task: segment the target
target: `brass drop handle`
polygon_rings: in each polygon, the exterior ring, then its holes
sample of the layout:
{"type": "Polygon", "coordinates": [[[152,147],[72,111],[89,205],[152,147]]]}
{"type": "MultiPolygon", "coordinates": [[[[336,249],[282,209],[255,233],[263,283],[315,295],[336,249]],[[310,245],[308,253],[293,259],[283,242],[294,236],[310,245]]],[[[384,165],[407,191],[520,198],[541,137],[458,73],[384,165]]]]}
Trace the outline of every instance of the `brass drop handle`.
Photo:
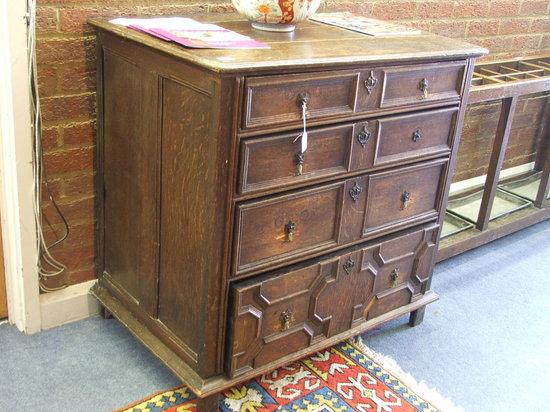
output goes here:
{"type": "Polygon", "coordinates": [[[417,129],[417,130],[413,132],[412,137],[412,141],[416,143],[417,142],[422,138],[422,133],[420,129],[417,129]]]}
{"type": "Polygon", "coordinates": [[[309,104],[311,99],[311,95],[307,92],[302,92],[298,94],[296,102],[297,106],[301,109],[309,104]]]}
{"type": "Polygon", "coordinates": [[[290,310],[286,310],[282,312],[281,312],[279,320],[280,318],[281,327],[282,331],[287,331],[290,327],[290,325],[293,320],[293,315],[291,311],[290,310]]]}
{"type": "Polygon", "coordinates": [[[420,81],[419,85],[419,89],[423,92],[423,99],[427,99],[428,97],[428,91],[429,83],[427,79],[428,78],[424,78],[420,81]]]}
{"type": "Polygon", "coordinates": [[[361,132],[359,132],[357,136],[356,135],[358,142],[362,145],[360,146],[365,147],[369,140],[371,136],[371,133],[368,128],[368,124],[364,126],[361,132]]]}
{"type": "Polygon", "coordinates": [[[407,191],[404,191],[401,196],[402,204],[402,208],[403,210],[408,208],[409,205],[411,200],[411,193],[407,191]]]}
{"type": "Polygon", "coordinates": [[[291,242],[294,240],[294,236],[296,228],[296,224],[294,222],[290,221],[285,225],[285,230],[286,240],[287,242],[291,242]]]}
{"type": "Polygon", "coordinates": [[[393,288],[397,286],[399,281],[400,276],[400,272],[399,268],[395,268],[391,273],[390,275],[391,287],[393,288]]]}
{"type": "Polygon", "coordinates": [[[368,95],[372,94],[373,91],[378,82],[378,79],[374,77],[374,72],[372,71],[370,71],[370,73],[369,77],[365,80],[364,84],[367,90],[368,95]]]}
{"type": "Polygon", "coordinates": [[[355,263],[351,257],[348,257],[348,260],[344,263],[343,268],[345,272],[349,275],[355,266],[355,263]]]}
{"type": "Polygon", "coordinates": [[[305,162],[305,153],[301,152],[299,152],[295,154],[295,162],[297,169],[297,175],[302,175],[303,171],[303,167],[305,162]]]}

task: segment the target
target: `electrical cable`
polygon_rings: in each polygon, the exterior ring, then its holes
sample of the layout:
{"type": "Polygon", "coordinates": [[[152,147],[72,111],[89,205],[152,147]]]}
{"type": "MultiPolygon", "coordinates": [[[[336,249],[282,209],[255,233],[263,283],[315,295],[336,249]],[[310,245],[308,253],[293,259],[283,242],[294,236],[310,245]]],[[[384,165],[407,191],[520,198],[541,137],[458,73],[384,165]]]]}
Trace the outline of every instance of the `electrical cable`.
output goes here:
{"type": "MultiPolygon", "coordinates": [[[[40,289],[44,292],[51,292],[65,288],[68,285],[64,283],[56,287],[50,287],[45,283],[47,279],[63,274],[67,269],[65,265],[52,256],[51,249],[65,240],[69,235],[70,231],[68,223],[52,194],[49,184],[43,161],[42,136],[42,125],[40,99],[38,85],[36,50],[36,0],[27,0],[27,11],[28,34],[27,43],[29,70],[29,81],[31,92],[31,111],[33,135],[33,179],[34,183],[33,192],[33,199],[34,213],[37,232],[37,247],[39,254],[37,263],[40,289]],[[41,205],[42,197],[42,185],[45,189],[49,200],[63,224],[65,234],[49,245],[44,237],[43,217],[41,205]]],[[[53,232],[57,235],[47,219],[46,219],[53,232]]]]}

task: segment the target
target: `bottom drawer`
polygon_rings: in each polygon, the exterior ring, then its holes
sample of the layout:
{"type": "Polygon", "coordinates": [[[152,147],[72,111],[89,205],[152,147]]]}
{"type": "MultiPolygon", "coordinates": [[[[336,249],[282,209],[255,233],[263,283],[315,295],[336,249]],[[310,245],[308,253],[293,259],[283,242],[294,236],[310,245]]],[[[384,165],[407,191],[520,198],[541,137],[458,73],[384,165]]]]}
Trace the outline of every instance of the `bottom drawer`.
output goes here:
{"type": "Polygon", "coordinates": [[[366,321],[411,302],[423,293],[422,285],[431,275],[438,225],[432,224],[403,232],[338,252],[314,261],[308,262],[253,279],[236,283],[232,286],[231,317],[229,333],[228,374],[233,377],[264,365],[323,340],[357,326],[366,321]]]}

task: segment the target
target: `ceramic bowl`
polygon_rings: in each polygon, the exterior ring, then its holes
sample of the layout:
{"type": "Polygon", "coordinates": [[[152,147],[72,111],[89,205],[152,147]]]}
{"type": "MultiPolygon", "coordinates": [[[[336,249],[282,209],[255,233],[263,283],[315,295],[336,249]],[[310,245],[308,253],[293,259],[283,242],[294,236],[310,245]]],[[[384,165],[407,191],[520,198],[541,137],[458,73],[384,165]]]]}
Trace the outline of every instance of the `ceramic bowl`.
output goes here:
{"type": "Polygon", "coordinates": [[[240,14],[244,16],[251,21],[253,27],[262,30],[282,32],[294,31],[296,22],[305,20],[315,13],[321,4],[321,0],[231,0],[234,6],[240,14]]]}

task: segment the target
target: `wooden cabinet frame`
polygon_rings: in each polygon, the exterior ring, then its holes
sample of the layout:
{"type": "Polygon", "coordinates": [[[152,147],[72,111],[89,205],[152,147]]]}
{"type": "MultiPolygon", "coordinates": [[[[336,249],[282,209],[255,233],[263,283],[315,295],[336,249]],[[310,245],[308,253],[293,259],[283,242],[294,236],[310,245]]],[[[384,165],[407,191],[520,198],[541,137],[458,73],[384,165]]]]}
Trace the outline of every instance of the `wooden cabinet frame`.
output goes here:
{"type": "Polygon", "coordinates": [[[550,188],[550,115],[547,104],[542,120],[540,132],[541,139],[537,152],[535,169],[543,174],[533,206],[514,213],[490,223],[490,216],[503,163],[517,103],[521,97],[532,94],[550,91],[550,55],[538,57],[480,64],[475,66],[468,101],[468,105],[502,100],[501,112],[493,146],[481,204],[475,227],[442,240],[440,244],[437,260],[441,261],[531,225],[550,218],[550,205],[547,199],[550,188]]]}

